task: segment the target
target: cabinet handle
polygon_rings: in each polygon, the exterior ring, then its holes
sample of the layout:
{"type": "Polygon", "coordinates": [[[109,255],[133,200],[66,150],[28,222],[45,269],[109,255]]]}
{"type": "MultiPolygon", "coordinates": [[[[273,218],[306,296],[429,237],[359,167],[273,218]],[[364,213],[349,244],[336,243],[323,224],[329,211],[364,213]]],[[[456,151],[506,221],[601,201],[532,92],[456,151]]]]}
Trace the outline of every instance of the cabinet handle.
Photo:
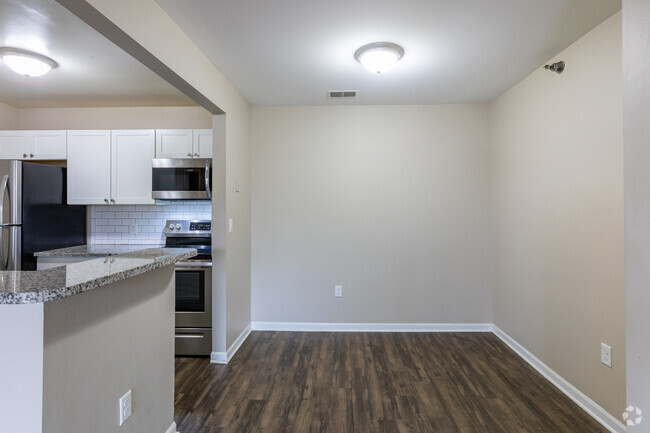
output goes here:
{"type": "Polygon", "coordinates": [[[201,155],[198,153],[194,153],[195,158],[196,157],[199,157],[201,155]]]}
{"type": "Polygon", "coordinates": [[[30,158],[34,158],[34,154],[30,154],[30,158]]]}
{"type": "Polygon", "coordinates": [[[23,155],[24,158],[27,158],[28,155],[25,153],[23,155]]]}
{"type": "Polygon", "coordinates": [[[109,201],[107,198],[106,198],[104,199],[105,203],[107,203],[108,205],[109,201]]]}
{"type": "Polygon", "coordinates": [[[187,156],[192,157],[192,154],[191,153],[187,153],[187,156]]]}
{"type": "Polygon", "coordinates": [[[112,204],[115,204],[115,199],[110,198],[112,199],[110,200],[112,204]]]}

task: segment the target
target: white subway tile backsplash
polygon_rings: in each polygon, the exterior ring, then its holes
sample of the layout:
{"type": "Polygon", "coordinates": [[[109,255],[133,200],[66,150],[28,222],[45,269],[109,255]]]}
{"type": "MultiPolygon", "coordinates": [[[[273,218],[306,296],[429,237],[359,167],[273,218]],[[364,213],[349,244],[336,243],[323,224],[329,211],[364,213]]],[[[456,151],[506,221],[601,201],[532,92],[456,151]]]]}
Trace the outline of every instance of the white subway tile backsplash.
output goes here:
{"type": "Polygon", "coordinates": [[[171,204],[126,206],[121,205],[103,206],[91,206],[91,230],[90,243],[97,244],[133,244],[156,245],[164,244],[165,239],[162,233],[167,219],[211,219],[211,203],[202,201],[184,201],[182,202],[171,202],[171,204]],[[138,226],[135,234],[129,233],[129,226],[134,223],[138,226]]]}

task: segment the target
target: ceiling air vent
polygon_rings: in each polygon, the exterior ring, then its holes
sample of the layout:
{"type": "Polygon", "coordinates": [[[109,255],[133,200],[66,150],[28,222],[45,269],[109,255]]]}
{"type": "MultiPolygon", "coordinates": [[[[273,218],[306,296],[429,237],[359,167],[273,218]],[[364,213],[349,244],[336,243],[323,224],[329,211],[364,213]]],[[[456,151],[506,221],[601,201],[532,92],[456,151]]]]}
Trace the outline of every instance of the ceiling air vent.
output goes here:
{"type": "Polygon", "coordinates": [[[356,90],[331,90],[329,91],[328,92],[328,97],[331,98],[356,98],[358,91],[356,90]]]}

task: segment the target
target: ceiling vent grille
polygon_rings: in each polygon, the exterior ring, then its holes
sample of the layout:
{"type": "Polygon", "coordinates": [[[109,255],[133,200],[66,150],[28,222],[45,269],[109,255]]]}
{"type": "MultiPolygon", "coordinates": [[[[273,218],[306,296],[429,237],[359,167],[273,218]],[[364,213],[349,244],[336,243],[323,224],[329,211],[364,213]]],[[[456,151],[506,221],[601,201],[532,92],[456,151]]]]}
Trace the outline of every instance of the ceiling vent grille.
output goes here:
{"type": "Polygon", "coordinates": [[[356,98],[359,91],[355,90],[331,90],[329,91],[328,92],[328,97],[331,98],[356,98]]]}

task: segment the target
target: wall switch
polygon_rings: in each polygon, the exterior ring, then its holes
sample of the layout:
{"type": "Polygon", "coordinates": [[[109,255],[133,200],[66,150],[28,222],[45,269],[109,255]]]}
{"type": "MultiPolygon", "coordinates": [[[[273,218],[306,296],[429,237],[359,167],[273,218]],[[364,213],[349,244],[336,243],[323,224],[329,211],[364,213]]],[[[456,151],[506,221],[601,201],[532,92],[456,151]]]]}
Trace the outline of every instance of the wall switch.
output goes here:
{"type": "Polygon", "coordinates": [[[340,285],[335,285],[335,297],[342,297],[342,286],[340,285]]]}
{"type": "Polygon", "coordinates": [[[119,426],[123,425],[126,420],[131,416],[132,410],[132,397],[131,390],[128,390],[126,394],[119,399],[119,426]]]}
{"type": "Polygon", "coordinates": [[[239,193],[240,191],[240,184],[236,182],[235,187],[235,192],[239,193]]]}
{"type": "Polygon", "coordinates": [[[611,368],[612,366],[612,348],[604,343],[601,343],[601,362],[611,368]]]}
{"type": "Polygon", "coordinates": [[[228,223],[228,230],[231,234],[233,231],[233,218],[229,218],[228,223]]]}
{"type": "Polygon", "coordinates": [[[136,223],[133,223],[129,224],[129,233],[132,234],[136,234],[137,232],[137,227],[136,223]]]}

